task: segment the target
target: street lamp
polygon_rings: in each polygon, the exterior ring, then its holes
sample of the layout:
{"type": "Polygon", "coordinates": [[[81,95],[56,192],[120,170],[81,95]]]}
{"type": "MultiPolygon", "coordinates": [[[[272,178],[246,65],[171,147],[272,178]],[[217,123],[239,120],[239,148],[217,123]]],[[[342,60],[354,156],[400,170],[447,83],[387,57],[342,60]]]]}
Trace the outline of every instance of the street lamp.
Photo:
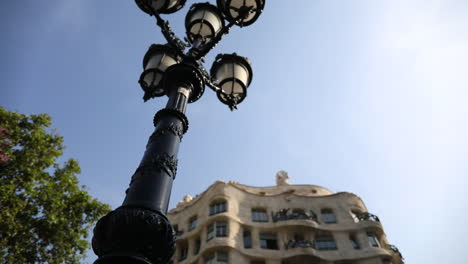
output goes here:
{"type": "Polygon", "coordinates": [[[166,216],[173,181],[177,171],[177,155],[180,143],[188,128],[188,120],[185,114],[187,104],[197,101],[204,93],[205,85],[217,93],[218,99],[232,110],[245,99],[252,77],[252,70],[249,60],[236,54],[221,54],[216,57],[209,74],[202,65],[204,56],[216,45],[232,26],[236,25],[241,27],[251,25],[262,12],[265,0],[217,0],[217,6],[206,3],[193,4],[188,11],[185,21],[187,36],[187,42],[180,39],[174,34],[168,22],[162,19],[160,15],[174,13],[183,7],[186,0],[134,0],[141,10],[155,17],[163,35],[168,43],[164,45],[152,44],[143,59],[143,72],[140,77],[139,83],[144,92],[143,101],[166,95],[168,100],[165,108],[157,112],[154,118],[155,130],[149,139],[142,161],[133,175],[122,206],[116,209],[100,219],[96,225],[92,242],[94,252],[99,257],[93,264],[167,264],[175,250],[175,233],[166,216]]]}

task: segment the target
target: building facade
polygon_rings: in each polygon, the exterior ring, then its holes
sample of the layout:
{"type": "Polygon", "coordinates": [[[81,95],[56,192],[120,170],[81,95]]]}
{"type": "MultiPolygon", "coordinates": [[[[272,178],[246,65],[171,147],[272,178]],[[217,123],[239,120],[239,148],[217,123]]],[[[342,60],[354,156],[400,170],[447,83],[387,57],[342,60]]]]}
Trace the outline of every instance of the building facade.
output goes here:
{"type": "Polygon", "coordinates": [[[289,185],[287,173],[280,171],[277,175],[277,186],[269,187],[253,187],[231,182],[217,181],[201,194],[193,198],[188,196],[167,214],[177,232],[176,251],[172,263],[202,264],[347,264],[404,264],[403,258],[396,247],[389,244],[378,217],[369,213],[362,200],[354,194],[346,192],[333,193],[325,188],[313,185],[289,185]]]}

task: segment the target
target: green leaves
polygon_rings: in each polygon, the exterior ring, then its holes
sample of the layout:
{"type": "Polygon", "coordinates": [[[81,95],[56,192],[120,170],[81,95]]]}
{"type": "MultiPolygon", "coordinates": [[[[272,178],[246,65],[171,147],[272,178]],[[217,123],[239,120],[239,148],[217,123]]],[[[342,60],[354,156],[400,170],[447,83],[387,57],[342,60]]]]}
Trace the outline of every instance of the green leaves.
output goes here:
{"type": "Polygon", "coordinates": [[[79,263],[89,245],[86,239],[89,229],[99,217],[110,211],[110,207],[91,197],[79,183],[76,176],[80,171],[79,163],[71,158],[62,165],[56,163],[57,158],[62,155],[63,145],[63,138],[50,129],[51,119],[47,114],[32,115],[28,116],[14,112],[9,112],[0,106],[0,207],[2,211],[0,219],[0,258],[7,263],[79,263]]]}

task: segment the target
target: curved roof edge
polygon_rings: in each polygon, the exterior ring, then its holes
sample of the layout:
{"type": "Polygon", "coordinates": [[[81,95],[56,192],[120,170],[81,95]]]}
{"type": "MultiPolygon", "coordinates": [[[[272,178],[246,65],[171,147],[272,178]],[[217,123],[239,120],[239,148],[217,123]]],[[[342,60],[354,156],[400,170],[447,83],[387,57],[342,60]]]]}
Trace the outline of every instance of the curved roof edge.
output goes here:
{"type": "Polygon", "coordinates": [[[300,184],[296,185],[293,184],[289,185],[283,185],[262,187],[258,187],[240,184],[235,181],[231,181],[227,182],[220,180],[218,180],[212,184],[204,191],[188,201],[183,200],[178,203],[176,207],[169,210],[168,214],[172,214],[177,213],[186,208],[191,206],[196,203],[209,191],[213,189],[219,185],[229,185],[234,187],[239,190],[243,191],[247,193],[259,196],[277,196],[281,195],[286,194],[292,195],[300,197],[308,197],[312,198],[321,197],[327,197],[343,195],[350,195],[355,197],[362,201],[360,197],[353,193],[347,192],[340,192],[334,193],[328,189],[317,185],[300,184]],[[309,190],[313,192],[313,196],[310,193],[307,195],[299,190],[309,190]],[[267,192],[268,190],[273,191],[277,191],[268,194],[267,192]],[[295,192],[297,188],[300,192],[295,192]],[[316,190],[316,192],[312,191],[316,190]]]}

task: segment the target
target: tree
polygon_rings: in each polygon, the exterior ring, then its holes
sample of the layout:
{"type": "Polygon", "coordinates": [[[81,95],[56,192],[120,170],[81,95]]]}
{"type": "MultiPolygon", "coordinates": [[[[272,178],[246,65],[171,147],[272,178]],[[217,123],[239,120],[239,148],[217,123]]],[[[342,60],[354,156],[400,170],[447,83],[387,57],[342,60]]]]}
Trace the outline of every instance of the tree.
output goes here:
{"type": "Polygon", "coordinates": [[[87,238],[89,229],[99,217],[110,211],[110,207],[91,197],[87,192],[84,186],[80,186],[76,175],[80,173],[80,168],[77,161],[69,158],[63,165],[57,164],[57,158],[63,154],[63,138],[50,128],[52,118],[46,114],[32,115],[26,115],[8,111],[0,106],[0,259],[6,263],[78,263],[84,257],[89,245],[87,238]]]}

